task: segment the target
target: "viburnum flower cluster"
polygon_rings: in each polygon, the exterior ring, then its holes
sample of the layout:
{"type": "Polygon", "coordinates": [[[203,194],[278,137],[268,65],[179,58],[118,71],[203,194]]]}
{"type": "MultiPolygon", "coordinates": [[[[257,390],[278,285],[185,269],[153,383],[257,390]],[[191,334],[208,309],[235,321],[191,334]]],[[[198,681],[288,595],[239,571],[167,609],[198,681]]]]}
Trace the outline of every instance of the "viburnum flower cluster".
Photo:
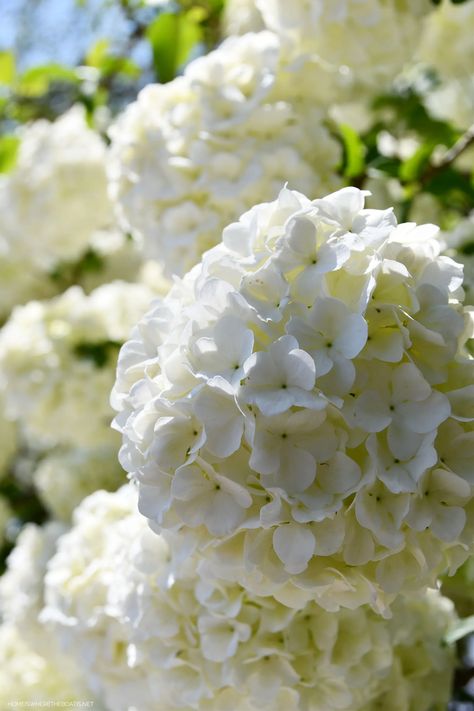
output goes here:
{"type": "Polygon", "coordinates": [[[66,527],[53,521],[41,527],[30,523],[20,533],[16,545],[7,562],[7,569],[0,579],[0,610],[2,621],[0,628],[0,706],[7,709],[11,702],[23,703],[84,700],[92,697],[80,667],[72,657],[59,647],[58,641],[40,621],[39,616],[44,604],[44,577],[48,561],[54,553],[59,536],[65,532],[66,527]]]}
{"type": "MultiPolygon", "coordinates": [[[[17,708],[36,706],[50,707],[56,704],[63,707],[83,704],[85,699],[94,701],[91,693],[81,679],[65,665],[56,659],[51,660],[48,655],[48,643],[40,650],[31,649],[16,627],[5,623],[0,626],[0,703],[3,708],[9,709],[14,701],[17,708]]],[[[101,707],[96,701],[94,708],[102,711],[101,707]]]]}
{"type": "Polygon", "coordinates": [[[45,120],[33,122],[22,131],[17,162],[13,170],[0,178],[0,235],[8,256],[41,270],[54,267],[59,260],[73,261],[82,255],[94,230],[107,227],[112,219],[112,208],[107,196],[106,147],[99,135],[87,126],[84,109],[76,105],[53,123],[45,120]]]}
{"type": "Polygon", "coordinates": [[[183,274],[197,262],[205,250],[215,245],[223,227],[257,202],[272,199],[288,180],[295,189],[321,195],[339,185],[334,174],[341,157],[340,147],[324,125],[327,91],[333,94],[334,76],[321,71],[316,78],[319,99],[307,100],[296,71],[287,65],[278,37],[270,32],[228,38],[216,51],[190,63],[182,76],[167,84],[147,86],[111,128],[110,189],[121,223],[141,241],[146,254],[162,262],[168,274],[183,274]]]}
{"type": "Polygon", "coordinates": [[[364,210],[364,192],[348,188],[313,202],[298,192],[283,189],[275,202],[258,205],[224,230],[222,244],[216,247],[144,317],[121,352],[112,400],[119,413],[114,423],[122,433],[121,465],[138,481],[141,510],[159,530],[168,531],[175,556],[193,547],[201,549],[205,574],[238,582],[255,594],[272,595],[289,606],[302,607],[310,598],[329,610],[369,603],[382,612],[395,593],[433,584],[441,571],[454,570],[467,558],[472,542],[472,462],[458,454],[473,445],[473,360],[463,346],[468,315],[462,304],[462,266],[441,255],[434,225],[397,224],[392,210],[364,210]]]}
{"type": "Polygon", "coordinates": [[[315,711],[342,709],[373,711],[380,708],[407,711],[416,705],[417,711],[427,711],[446,701],[453,664],[452,651],[439,643],[454,619],[452,604],[434,591],[410,596],[395,603],[392,620],[384,620],[366,607],[330,614],[311,601],[299,612],[266,597],[258,597],[236,585],[214,584],[199,576],[193,556],[174,567],[164,538],[154,535],[137,511],[135,493],[130,485],[115,493],[96,492],[76,510],[73,528],[59,540],[57,552],[50,561],[45,580],[46,607],[39,617],[80,660],[89,686],[107,706],[116,710],[195,709],[206,711],[300,710],[315,711]]]}
{"type": "Polygon", "coordinates": [[[295,61],[304,57],[305,61],[316,56],[329,66],[341,68],[346,76],[347,99],[351,94],[359,99],[361,90],[372,93],[388,85],[402,69],[417,48],[423,19],[434,7],[428,0],[296,0],[289,2],[282,0],[229,0],[227,10],[229,32],[246,32],[264,27],[278,34],[295,61]]]}
{"type": "Polygon", "coordinates": [[[0,384],[3,388],[6,415],[18,422],[30,445],[48,447],[59,444],[71,446],[102,446],[116,441],[110,429],[111,411],[107,398],[114,380],[115,360],[120,346],[126,339],[132,326],[144,313],[153,297],[151,290],[144,285],[121,282],[115,282],[99,287],[87,297],[80,287],[72,287],[61,295],[48,301],[31,301],[27,305],[16,308],[0,333],[0,384]]]}
{"type": "Polygon", "coordinates": [[[123,484],[123,472],[117,459],[115,446],[105,445],[90,448],[80,447],[54,449],[40,460],[34,471],[33,482],[39,497],[49,512],[57,519],[64,521],[69,521],[75,508],[84,498],[98,489],[114,490],[123,484]]]}
{"type": "Polygon", "coordinates": [[[454,3],[450,0],[443,0],[426,22],[419,49],[419,58],[437,71],[440,84],[427,98],[429,108],[434,115],[451,121],[456,125],[466,129],[474,122],[474,81],[472,70],[474,63],[474,47],[471,40],[474,29],[474,0],[461,3],[454,3]]]}
{"type": "Polygon", "coordinates": [[[456,258],[463,266],[464,281],[463,282],[463,288],[465,292],[465,302],[474,306],[474,213],[468,217],[460,221],[452,231],[441,233],[440,238],[444,252],[448,255],[456,258]]]}

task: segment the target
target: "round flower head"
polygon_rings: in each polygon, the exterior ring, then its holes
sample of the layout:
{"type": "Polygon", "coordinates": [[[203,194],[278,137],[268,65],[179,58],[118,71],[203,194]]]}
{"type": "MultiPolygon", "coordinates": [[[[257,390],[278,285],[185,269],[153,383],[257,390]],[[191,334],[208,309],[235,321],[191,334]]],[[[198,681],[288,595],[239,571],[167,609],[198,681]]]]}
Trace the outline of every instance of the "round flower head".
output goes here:
{"type": "MultiPolygon", "coordinates": [[[[296,95],[299,85],[290,69],[286,68],[278,38],[269,31],[226,40],[217,50],[189,64],[184,75],[167,84],[147,86],[111,129],[110,187],[122,222],[143,244],[146,254],[162,262],[168,274],[182,274],[199,260],[204,251],[215,244],[222,228],[256,202],[271,199],[288,180],[295,189],[321,194],[335,186],[335,169],[340,159],[340,148],[323,124],[324,114],[315,100],[308,102],[301,96],[288,99],[288,84],[296,95]]],[[[331,74],[328,86],[335,83],[331,74]]],[[[323,94],[322,80],[317,84],[323,94]]]]}
{"type": "Polygon", "coordinates": [[[114,490],[123,484],[123,472],[117,460],[115,446],[104,446],[103,447],[87,448],[81,447],[70,449],[54,451],[42,458],[34,474],[34,484],[42,501],[55,518],[66,521],[70,520],[74,508],[88,495],[99,489],[114,490]]]}
{"type": "Polygon", "coordinates": [[[96,289],[87,297],[79,287],[73,287],[60,296],[45,302],[34,301],[15,309],[10,319],[0,332],[0,374],[5,396],[5,408],[8,415],[18,420],[29,442],[35,445],[50,446],[58,443],[75,446],[94,446],[116,441],[110,429],[111,412],[107,400],[113,382],[115,365],[118,349],[126,338],[132,325],[145,311],[153,296],[150,290],[142,285],[115,282],[96,289]]]}
{"type": "Polygon", "coordinates": [[[16,627],[3,623],[0,627],[0,707],[6,709],[12,708],[51,707],[57,706],[62,707],[80,706],[86,700],[94,702],[94,711],[103,711],[103,707],[93,700],[92,694],[82,681],[80,669],[70,669],[64,665],[64,660],[50,659],[48,653],[49,639],[41,650],[35,650],[30,647],[16,627]]]}
{"type": "Polygon", "coordinates": [[[224,33],[227,36],[240,35],[250,32],[256,32],[264,29],[264,26],[261,14],[254,0],[229,0],[225,5],[222,18],[224,33]]]}
{"type": "Polygon", "coordinates": [[[441,243],[445,253],[463,264],[464,270],[464,279],[463,286],[465,293],[465,302],[474,306],[474,213],[467,218],[462,220],[452,231],[440,234],[441,243]]]}
{"type": "Polygon", "coordinates": [[[214,584],[200,577],[193,556],[176,567],[171,563],[167,543],[148,529],[146,521],[136,510],[136,500],[130,484],[115,494],[95,493],[76,510],[74,528],[62,538],[46,576],[46,606],[41,617],[84,664],[88,682],[110,709],[125,711],[133,706],[143,711],[189,709],[204,711],[285,711],[334,711],[338,709],[356,711],[377,708],[376,703],[397,690],[397,703],[389,707],[395,711],[409,711],[416,698],[418,711],[427,711],[448,698],[453,664],[453,652],[439,644],[454,618],[452,606],[434,591],[401,599],[394,606],[393,619],[386,621],[367,607],[330,613],[310,601],[302,611],[292,610],[271,598],[252,595],[237,585],[214,584]]]}
{"type": "Polygon", "coordinates": [[[0,577],[0,612],[3,621],[15,627],[31,647],[40,651],[46,640],[47,633],[37,618],[44,604],[44,577],[48,561],[54,553],[59,536],[66,532],[66,526],[56,522],[50,522],[44,526],[33,524],[26,525],[19,534],[14,548],[8,557],[6,572],[0,577]]]}
{"type": "Polygon", "coordinates": [[[28,701],[89,699],[91,695],[86,686],[80,668],[71,656],[61,651],[54,636],[39,620],[39,615],[44,604],[44,578],[48,561],[54,553],[58,538],[66,529],[60,524],[51,522],[42,527],[30,523],[21,531],[14,548],[7,561],[7,569],[0,579],[0,609],[2,620],[0,628],[0,707],[7,708],[8,704],[3,701],[9,691],[8,700],[28,701]]]}
{"type": "Polygon", "coordinates": [[[263,26],[277,34],[294,57],[317,56],[326,63],[341,68],[347,75],[349,87],[360,95],[360,90],[378,91],[395,77],[416,49],[421,27],[421,19],[433,8],[429,0],[341,0],[337,2],[330,0],[258,0],[254,3],[244,3],[240,0],[229,0],[226,12],[230,20],[229,29],[237,31],[248,31],[263,26]],[[235,17],[242,5],[245,19],[240,29],[235,17]],[[245,6],[256,5],[251,15],[245,6]]]}
{"type": "Polygon", "coordinates": [[[76,260],[86,250],[89,239],[94,230],[108,225],[111,218],[111,207],[107,195],[107,185],[105,165],[106,148],[100,137],[87,127],[84,110],[80,107],[74,107],[53,123],[43,120],[32,123],[22,133],[17,163],[12,172],[2,177],[0,183],[0,233],[17,253],[21,254],[30,262],[42,268],[54,267],[59,260],[76,260]]]}
{"type": "Polygon", "coordinates": [[[275,202],[257,206],[223,231],[223,240],[145,316],[121,352],[112,401],[119,413],[114,424],[122,433],[121,464],[138,480],[141,510],[159,530],[181,533],[172,543],[177,556],[190,540],[201,550],[208,575],[236,580],[257,594],[270,594],[294,607],[313,598],[329,610],[369,603],[382,610],[392,594],[433,584],[440,571],[456,568],[466,557],[472,541],[472,460],[462,467],[452,452],[453,440],[472,442],[474,362],[462,345],[467,316],[460,300],[463,267],[440,253],[434,225],[397,224],[391,210],[364,210],[364,193],[352,187],[312,202],[301,194],[284,189],[275,202]]]}
{"type": "Polygon", "coordinates": [[[53,280],[43,271],[22,256],[15,254],[9,245],[0,236],[0,323],[7,319],[14,306],[25,303],[32,299],[52,297],[58,290],[53,280]]]}
{"type": "Polygon", "coordinates": [[[474,120],[474,79],[472,75],[472,69],[474,62],[474,48],[472,40],[474,29],[474,0],[461,3],[454,3],[450,0],[444,0],[427,20],[422,35],[418,54],[419,58],[435,69],[439,75],[442,84],[427,96],[427,101],[434,114],[453,122],[460,127],[468,128],[474,120]]]}

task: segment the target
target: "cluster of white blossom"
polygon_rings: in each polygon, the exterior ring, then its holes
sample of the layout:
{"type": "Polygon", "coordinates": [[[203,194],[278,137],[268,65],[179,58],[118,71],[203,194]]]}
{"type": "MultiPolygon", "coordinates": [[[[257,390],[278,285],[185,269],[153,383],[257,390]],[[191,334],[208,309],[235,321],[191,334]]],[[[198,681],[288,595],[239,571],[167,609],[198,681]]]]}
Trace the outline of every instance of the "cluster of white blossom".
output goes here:
{"type": "Polygon", "coordinates": [[[142,262],[142,256],[134,243],[113,227],[111,204],[107,194],[106,147],[99,135],[87,126],[83,107],[75,106],[53,123],[43,120],[36,121],[19,130],[18,137],[20,142],[17,162],[14,169],[0,177],[0,320],[4,320],[15,305],[25,303],[31,299],[42,299],[52,297],[61,290],[62,270],[92,254],[96,262],[85,266],[84,273],[80,272],[80,282],[87,290],[116,279],[137,280],[142,262]]]}
{"type": "Polygon", "coordinates": [[[38,618],[44,603],[44,578],[47,564],[54,552],[58,538],[66,529],[61,524],[50,523],[42,527],[31,524],[25,527],[20,534],[15,548],[8,558],[7,571],[0,580],[0,610],[2,621],[0,628],[0,708],[8,708],[12,702],[68,701],[92,699],[92,695],[85,684],[82,672],[71,656],[65,654],[59,647],[55,639],[38,618]]]}
{"type": "Polygon", "coordinates": [[[87,708],[86,703],[96,711],[102,711],[102,708],[89,691],[80,678],[80,672],[70,671],[68,667],[49,658],[47,642],[42,650],[34,650],[27,643],[16,627],[2,623],[0,627],[0,708],[7,710],[12,708],[23,709],[41,706],[48,708],[56,706],[69,707],[82,705],[82,708],[87,708]]]}
{"type": "Polygon", "coordinates": [[[257,32],[264,29],[263,18],[255,0],[227,0],[223,12],[223,28],[225,36],[232,36],[241,35],[250,32],[257,32]]]}
{"type": "MultiPolygon", "coordinates": [[[[314,99],[307,101],[293,70],[286,66],[278,37],[270,32],[228,38],[216,51],[189,63],[184,75],[167,84],[147,86],[111,128],[110,187],[121,223],[142,241],[146,253],[163,263],[167,272],[182,274],[195,264],[205,250],[214,245],[223,227],[256,202],[272,199],[287,181],[294,188],[322,196],[329,188],[336,187],[335,169],[340,159],[340,147],[324,125],[325,113],[314,99]]],[[[324,93],[321,81],[317,90],[324,93]]]]}
{"type": "Polygon", "coordinates": [[[400,599],[394,606],[393,619],[385,620],[366,607],[329,613],[311,601],[299,612],[266,597],[255,596],[236,585],[214,584],[199,576],[193,556],[174,568],[165,539],[153,534],[136,509],[136,496],[131,484],[113,494],[97,491],[77,509],[72,530],[60,539],[57,552],[50,563],[45,581],[46,606],[41,617],[84,665],[89,685],[107,707],[119,711],[138,708],[142,711],[196,709],[203,711],[248,711],[267,710],[319,711],[352,710],[428,711],[447,702],[453,665],[453,652],[439,643],[455,618],[451,603],[434,591],[400,599]]]}
{"type": "Polygon", "coordinates": [[[34,122],[22,131],[17,163],[12,171],[0,178],[0,234],[13,257],[43,269],[52,267],[60,260],[74,261],[86,250],[92,231],[108,226],[112,216],[111,206],[107,196],[106,155],[105,145],[97,133],[88,128],[83,108],[76,106],[52,123],[44,120],[34,122]]]}
{"type": "Polygon", "coordinates": [[[429,108],[433,114],[448,120],[463,128],[468,128],[474,121],[474,78],[472,70],[474,63],[474,45],[472,38],[474,31],[474,0],[461,3],[454,3],[450,0],[443,0],[439,6],[427,20],[421,40],[419,51],[419,58],[437,70],[442,84],[427,96],[429,108]]]}
{"type": "Polygon", "coordinates": [[[123,472],[117,460],[117,451],[115,446],[106,446],[91,448],[81,447],[63,450],[54,450],[42,458],[33,475],[33,481],[39,497],[53,516],[60,520],[66,521],[70,520],[73,510],[84,498],[98,489],[115,490],[123,483],[123,472]]]}
{"type": "Polygon", "coordinates": [[[15,309],[0,333],[0,385],[4,388],[5,409],[8,416],[17,420],[28,441],[33,444],[48,447],[58,444],[74,446],[100,446],[115,442],[115,438],[110,429],[111,413],[107,398],[114,379],[115,362],[118,349],[127,337],[132,326],[145,311],[153,297],[152,292],[144,285],[121,282],[114,282],[96,289],[87,297],[80,287],[72,287],[61,295],[48,301],[32,301],[15,309]]]}
{"type": "Polygon", "coordinates": [[[7,559],[7,569],[0,579],[0,615],[3,622],[15,627],[32,648],[40,650],[47,636],[44,627],[38,619],[43,606],[44,579],[47,563],[54,553],[58,539],[67,530],[65,526],[56,522],[50,522],[43,526],[28,523],[21,531],[17,539],[15,547],[7,559]]]}
{"type": "Polygon", "coordinates": [[[442,247],[447,254],[463,264],[463,271],[464,277],[463,286],[465,293],[465,302],[474,306],[474,211],[470,216],[460,221],[452,231],[443,233],[440,236],[442,247]]]}
{"type": "Polygon", "coordinates": [[[473,360],[463,345],[469,315],[462,306],[462,266],[441,255],[434,225],[397,224],[392,210],[364,210],[364,192],[347,187],[323,199],[311,200],[285,188],[275,202],[256,206],[224,230],[223,240],[145,316],[120,354],[112,401],[119,413],[114,424],[123,434],[121,464],[139,481],[140,509],[158,528],[169,532],[176,555],[191,545],[202,549],[207,574],[237,581],[256,594],[270,594],[296,608],[311,598],[330,610],[368,603],[382,611],[394,593],[434,584],[436,576],[448,568],[452,573],[466,558],[472,545],[473,483],[471,459],[459,453],[473,441],[473,360]]]}
{"type": "Polygon", "coordinates": [[[46,277],[42,270],[26,262],[23,258],[13,254],[11,249],[0,233],[0,323],[6,319],[14,306],[18,304],[26,303],[29,299],[46,298],[53,296],[56,292],[54,281],[46,277]]]}
{"type": "MultiPolygon", "coordinates": [[[[423,18],[434,8],[429,0],[328,0],[254,0],[228,0],[226,12],[228,32],[246,32],[259,29],[263,26],[277,34],[285,44],[286,48],[292,59],[317,57],[327,65],[341,69],[346,76],[348,88],[352,94],[360,96],[361,89],[372,92],[378,92],[390,83],[413,56],[418,44],[423,18]]],[[[305,79],[303,72],[300,79],[305,79]]]]}

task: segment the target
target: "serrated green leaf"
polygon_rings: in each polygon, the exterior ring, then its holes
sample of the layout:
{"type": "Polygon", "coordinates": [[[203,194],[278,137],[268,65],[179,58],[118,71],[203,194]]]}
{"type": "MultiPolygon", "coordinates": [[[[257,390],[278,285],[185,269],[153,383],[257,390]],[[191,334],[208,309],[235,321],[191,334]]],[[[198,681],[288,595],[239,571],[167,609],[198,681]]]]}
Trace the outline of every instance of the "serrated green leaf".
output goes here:
{"type": "Polygon", "coordinates": [[[15,58],[12,52],[8,51],[0,51],[0,85],[10,86],[13,82],[15,77],[15,58]]]}
{"type": "Polygon", "coordinates": [[[453,644],[463,638],[470,634],[474,633],[474,615],[473,615],[460,620],[457,624],[453,626],[450,630],[445,636],[443,640],[445,644],[449,645],[453,644]]]}
{"type": "Polygon", "coordinates": [[[0,138],[0,173],[5,173],[11,170],[14,166],[16,162],[20,141],[19,137],[12,135],[6,135],[0,138]]]}
{"type": "Polygon", "coordinates": [[[199,16],[191,11],[185,14],[180,14],[168,12],[162,13],[151,23],[147,30],[147,36],[152,46],[155,71],[160,82],[165,83],[172,80],[176,75],[179,69],[189,58],[191,51],[202,38],[202,29],[198,20],[199,16]]]}
{"type": "Polygon", "coordinates": [[[344,151],[344,156],[343,173],[346,178],[353,178],[364,173],[366,149],[358,133],[350,126],[342,123],[339,127],[339,131],[343,141],[344,151]]]}

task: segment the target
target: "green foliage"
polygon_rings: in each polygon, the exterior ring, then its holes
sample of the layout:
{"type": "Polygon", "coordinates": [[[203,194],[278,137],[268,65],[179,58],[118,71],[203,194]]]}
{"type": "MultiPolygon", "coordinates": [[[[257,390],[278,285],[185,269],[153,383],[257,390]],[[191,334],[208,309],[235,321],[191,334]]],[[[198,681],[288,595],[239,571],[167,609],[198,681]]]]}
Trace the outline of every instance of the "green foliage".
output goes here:
{"type": "Polygon", "coordinates": [[[20,140],[16,135],[6,135],[1,137],[0,138],[0,173],[6,173],[15,166],[20,140]]]}
{"type": "Polygon", "coordinates": [[[344,153],[343,158],[342,172],[344,176],[349,179],[363,175],[365,168],[365,157],[367,149],[357,132],[351,126],[342,123],[338,128],[343,142],[344,153]]]}
{"type": "Polygon", "coordinates": [[[412,132],[418,134],[424,140],[446,145],[452,145],[461,133],[450,124],[432,117],[424,106],[423,97],[414,87],[403,87],[401,90],[382,95],[375,99],[372,106],[376,117],[378,113],[387,129],[394,129],[398,133],[412,132]]]}
{"type": "Polygon", "coordinates": [[[73,285],[81,281],[85,274],[90,273],[99,273],[104,269],[105,265],[103,257],[89,247],[78,262],[60,262],[49,275],[51,279],[59,289],[64,290],[73,285]]]}
{"type": "Polygon", "coordinates": [[[137,80],[140,75],[140,69],[137,64],[127,57],[118,56],[111,51],[110,46],[110,41],[106,39],[100,39],[94,44],[86,55],[85,62],[88,66],[96,68],[102,77],[109,77],[118,74],[122,74],[137,80]]]}
{"type": "Polygon", "coordinates": [[[6,51],[0,51],[0,85],[9,86],[13,83],[15,76],[16,71],[15,64],[15,58],[12,52],[6,51]]]}
{"type": "Polygon", "coordinates": [[[37,97],[46,93],[50,88],[52,84],[57,82],[66,83],[70,82],[75,83],[79,82],[79,78],[75,70],[58,64],[48,64],[30,69],[23,73],[18,79],[14,87],[16,92],[26,97],[37,97]]]}
{"type": "Polygon", "coordinates": [[[104,341],[102,342],[96,342],[92,343],[86,342],[78,344],[74,350],[75,354],[80,358],[93,362],[96,367],[101,368],[114,359],[116,359],[118,350],[120,349],[121,343],[113,341],[104,341]]]}
{"type": "Polygon", "coordinates": [[[200,9],[196,8],[185,13],[176,13],[166,12],[159,15],[149,26],[146,33],[152,47],[155,72],[160,82],[165,83],[171,81],[189,58],[193,50],[203,37],[203,32],[201,26],[202,14],[195,11],[200,9]]]}

